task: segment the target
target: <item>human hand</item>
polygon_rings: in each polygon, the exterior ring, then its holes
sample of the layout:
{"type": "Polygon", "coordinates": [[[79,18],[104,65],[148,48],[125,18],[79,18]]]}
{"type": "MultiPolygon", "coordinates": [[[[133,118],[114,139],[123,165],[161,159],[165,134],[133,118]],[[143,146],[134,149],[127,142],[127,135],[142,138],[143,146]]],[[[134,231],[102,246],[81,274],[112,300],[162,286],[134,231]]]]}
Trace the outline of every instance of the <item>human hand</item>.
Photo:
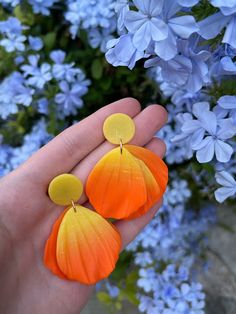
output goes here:
{"type": "MultiPolygon", "coordinates": [[[[102,108],[87,118],[65,130],[37,152],[17,169],[0,180],[0,276],[1,280],[0,293],[0,313],[9,314],[50,314],[79,313],[86,303],[92,291],[93,287],[70,281],[60,279],[51,273],[43,264],[43,255],[45,243],[50,233],[53,224],[64,208],[53,204],[47,194],[48,185],[53,178],[62,173],[71,173],[79,177],[84,184],[88,175],[97,161],[114,146],[104,140],[102,129],[104,120],[113,113],[120,112],[127,114],[134,118],[136,126],[136,135],[130,143],[141,146],[145,146],[163,158],[165,151],[165,144],[159,139],[152,137],[164,125],[167,119],[167,114],[164,108],[158,105],[153,105],[140,112],[140,105],[135,99],[125,98],[102,108]]],[[[136,237],[139,232],[152,218],[162,203],[160,201],[142,217],[131,220],[120,220],[115,223],[121,234],[123,248],[136,237]]],[[[85,194],[80,198],[79,203],[86,207],[92,207],[87,201],[85,194]]]]}

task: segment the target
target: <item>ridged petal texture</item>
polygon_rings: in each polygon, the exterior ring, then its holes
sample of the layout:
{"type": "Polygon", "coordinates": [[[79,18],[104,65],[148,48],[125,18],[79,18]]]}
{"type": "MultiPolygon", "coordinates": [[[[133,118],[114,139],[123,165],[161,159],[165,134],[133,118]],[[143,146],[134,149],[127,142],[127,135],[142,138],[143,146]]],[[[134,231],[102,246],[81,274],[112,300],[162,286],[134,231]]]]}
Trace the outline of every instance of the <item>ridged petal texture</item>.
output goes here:
{"type": "Polygon", "coordinates": [[[47,267],[56,275],[61,278],[65,279],[66,277],[62,272],[59,267],[57,263],[56,253],[57,237],[59,228],[63,218],[68,209],[69,208],[66,208],[59,217],[56,221],[53,226],[52,231],[46,243],[45,249],[44,252],[44,262],[47,267]]]}
{"type": "Polygon", "coordinates": [[[165,163],[156,155],[150,151],[141,147],[130,145],[124,145],[121,154],[120,147],[114,149],[105,155],[95,166],[88,178],[86,188],[86,193],[90,202],[98,213],[104,217],[109,218],[124,219],[134,218],[142,215],[150,209],[162,196],[165,191],[168,180],[168,169],[165,163]]]}
{"type": "Polygon", "coordinates": [[[44,261],[47,267],[55,274],[62,278],[79,281],[84,284],[93,284],[107,277],[114,269],[120,253],[121,245],[121,240],[120,235],[114,226],[95,212],[76,204],[76,212],[72,207],[66,210],[56,222],[53,227],[52,232],[46,244],[45,251],[44,261]]]}

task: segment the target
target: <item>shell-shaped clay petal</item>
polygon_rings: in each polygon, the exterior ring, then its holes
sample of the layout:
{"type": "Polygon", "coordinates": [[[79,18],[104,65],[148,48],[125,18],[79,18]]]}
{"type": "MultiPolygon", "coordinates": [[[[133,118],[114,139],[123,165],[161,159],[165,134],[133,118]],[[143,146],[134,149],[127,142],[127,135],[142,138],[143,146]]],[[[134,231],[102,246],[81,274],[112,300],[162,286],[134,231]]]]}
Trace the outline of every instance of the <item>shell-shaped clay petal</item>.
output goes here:
{"type": "Polygon", "coordinates": [[[131,145],[125,145],[126,149],[133,155],[137,158],[141,160],[142,160],[152,173],[154,176],[156,180],[161,191],[161,192],[159,200],[164,193],[165,192],[168,181],[168,168],[162,159],[155,154],[151,151],[142,147],[131,145]]]}
{"type": "Polygon", "coordinates": [[[44,253],[44,263],[48,269],[50,269],[53,273],[61,278],[66,279],[66,277],[62,272],[58,266],[56,256],[56,247],[58,232],[61,223],[64,216],[68,209],[67,207],[61,214],[54,224],[50,235],[46,243],[44,253]]]}
{"type": "Polygon", "coordinates": [[[76,212],[72,207],[67,211],[63,218],[59,228],[57,240],[56,254],[58,266],[68,279],[78,281],[85,284],[94,284],[102,279],[106,278],[114,269],[119,256],[119,254],[121,247],[121,240],[119,232],[115,228],[115,227],[95,212],[76,204],[76,212]]]}
{"type": "Polygon", "coordinates": [[[119,147],[112,150],[108,153],[95,165],[88,178],[86,186],[86,193],[90,202],[98,213],[104,217],[120,219],[128,217],[147,202],[147,198],[146,183],[143,175],[143,171],[137,159],[124,147],[121,154],[119,147]]]}
{"type": "Polygon", "coordinates": [[[147,199],[146,203],[135,212],[128,217],[128,219],[131,219],[139,217],[146,213],[161,197],[163,193],[162,192],[153,174],[152,173],[142,160],[137,159],[143,172],[144,179],[145,179],[147,194],[147,199]]]}

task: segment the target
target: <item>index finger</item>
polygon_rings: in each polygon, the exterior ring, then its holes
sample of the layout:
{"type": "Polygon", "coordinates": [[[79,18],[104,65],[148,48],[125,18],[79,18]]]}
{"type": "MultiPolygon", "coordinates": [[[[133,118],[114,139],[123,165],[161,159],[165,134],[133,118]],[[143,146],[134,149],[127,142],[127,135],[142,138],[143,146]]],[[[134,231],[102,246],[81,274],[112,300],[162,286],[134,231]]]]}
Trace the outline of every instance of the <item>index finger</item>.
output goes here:
{"type": "Polygon", "coordinates": [[[127,114],[133,117],[139,113],[141,108],[139,103],[136,99],[130,98],[124,98],[100,109],[93,114],[65,130],[44,146],[30,158],[21,166],[28,175],[33,175],[41,185],[47,184],[51,179],[59,174],[66,172],[70,172],[75,165],[104,141],[102,129],[104,121],[111,114],[119,112],[127,114]]]}

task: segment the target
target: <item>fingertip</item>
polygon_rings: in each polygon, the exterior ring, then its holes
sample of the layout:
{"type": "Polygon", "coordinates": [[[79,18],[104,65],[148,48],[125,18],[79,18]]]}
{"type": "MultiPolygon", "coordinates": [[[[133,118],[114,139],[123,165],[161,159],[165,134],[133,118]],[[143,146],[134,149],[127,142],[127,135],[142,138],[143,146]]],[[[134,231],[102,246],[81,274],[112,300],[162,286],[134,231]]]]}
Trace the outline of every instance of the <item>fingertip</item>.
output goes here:
{"type": "Polygon", "coordinates": [[[120,108],[124,108],[127,112],[123,112],[129,114],[130,116],[134,116],[138,114],[141,110],[141,106],[138,100],[134,98],[130,97],[126,97],[114,102],[104,108],[109,107],[116,110],[118,112],[117,110],[120,110],[120,108]]]}
{"type": "Polygon", "coordinates": [[[145,147],[150,150],[152,151],[161,158],[163,158],[165,156],[166,152],[166,143],[165,145],[164,141],[157,137],[154,137],[145,147]]]}
{"type": "Polygon", "coordinates": [[[153,104],[148,106],[148,108],[150,108],[149,111],[150,109],[155,117],[155,115],[162,119],[163,124],[166,124],[168,120],[168,113],[166,109],[162,106],[158,104],[153,104]]]}
{"type": "Polygon", "coordinates": [[[125,97],[127,98],[123,98],[122,101],[124,101],[127,105],[131,105],[137,109],[139,113],[141,110],[141,106],[140,102],[136,99],[132,97],[125,97]]]}

